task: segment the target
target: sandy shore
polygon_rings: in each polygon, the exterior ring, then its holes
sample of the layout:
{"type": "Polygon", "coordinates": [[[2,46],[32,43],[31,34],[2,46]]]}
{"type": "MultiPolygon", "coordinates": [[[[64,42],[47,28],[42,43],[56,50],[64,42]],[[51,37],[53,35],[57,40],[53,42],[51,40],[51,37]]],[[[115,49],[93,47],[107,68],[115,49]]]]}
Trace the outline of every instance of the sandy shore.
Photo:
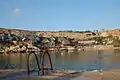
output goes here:
{"type": "Polygon", "coordinates": [[[51,72],[50,70],[49,73],[43,76],[41,76],[33,75],[35,76],[31,75],[33,76],[28,76],[25,70],[0,70],[0,80],[120,80],[120,69],[109,69],[111,70],[96,71],[98,70],[90,71],[82,71],[78,72],[72,71],[62,71],[56,70],[51,72]]]}

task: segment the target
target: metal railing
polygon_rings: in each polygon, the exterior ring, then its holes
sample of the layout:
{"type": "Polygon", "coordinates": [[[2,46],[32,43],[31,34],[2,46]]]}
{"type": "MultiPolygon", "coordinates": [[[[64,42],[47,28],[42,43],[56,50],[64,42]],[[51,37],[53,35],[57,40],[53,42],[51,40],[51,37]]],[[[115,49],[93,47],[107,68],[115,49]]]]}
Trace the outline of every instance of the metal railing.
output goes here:
{"type": "Polygon", "coordinates": [[[48,69],[49,68],[44,68],[44,57],[47,53],[48,56],[51,68],[49,69],[53,70],[52,61],[50,55],[48,51],[44,51],[46,52],[42,53],[41,60],[42,70],[41,68],[43,76],[44,74],[44,70],[48,69]]]}
{"type": "Polygon", "coordinates": [[[49,62],[51,67],[50,70],[53,70],[53,67],[51,58],[49,53],[46,49],[45,51],[41,51],[43,52],[38,54],[42,54],[40,58],[40,61],[39,61],[37,56],[35,52],[33,52],[33,51],[28,54],[27,61],[27,66],[28,76],[30,76],[30,71],[31,73],[30,66],[30,60],[29,62],[30,55],[34,54],[37,64],[38,70],[38,75],[40,75],[40,71],[42,71],[42,75],[44,75],[44,70],[48,70],[50,68],[45,68],[44,63],[45,58],[44,58],[47,53],[48,59],[49,57],[49,62]],[[41,68],[40,66],[41,64],[41,68]]]}
{"type": "Polygon", "coordinates": [[[37,64],[37,66],[39,70],[38,71],[38,76],[39,74],[40,69],[41,71],[40,67],[37,55],[36,56],[35,52],[30,52],[28,55],[27,62],[27,66],[28,76],[30,76],[30,67],[29,63],[31,63],[29,61],[30,55],[34,54],[37,64]]]}

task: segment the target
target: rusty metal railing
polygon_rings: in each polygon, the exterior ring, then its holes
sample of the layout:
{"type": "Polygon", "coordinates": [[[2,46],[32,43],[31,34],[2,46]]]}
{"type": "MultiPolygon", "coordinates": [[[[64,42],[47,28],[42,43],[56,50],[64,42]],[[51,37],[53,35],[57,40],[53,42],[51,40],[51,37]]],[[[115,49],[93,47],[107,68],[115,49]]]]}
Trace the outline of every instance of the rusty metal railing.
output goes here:
{"type": "Polygon", "coordinates": [[[52,60],[51,59],[50,55],[48,51],[46,51],[42,54],[41,59],[42,70],[41,68],[42,72],[43,76],[44,74],[44,70],[48,69],[46,68],[44,68],[44,57],[47,53],[48,56],[51,68],[49,69],[53,70],[52,60]]]}
{"type": "Polygon", "coordinates": [[[35,52],[30,52],[28,55],[27,62],[27,66],[28,76],[30,76],[30,67],[29,63],[31,63],[29,61],[30,55],[34,54],[37,64],[37,66],[39,70],[38,71],[38,76],[39,74],[40,69],[41,71],[40,67],[37,55],[36,56],[35,52]]]}
{"type": "Polygon", "coordinates": [[[36,59],[38,70],[38,75],[40,75],[40,71],[42,71],[42,75],[44,75],[44,70],[47,70],[49,68],[45,68],[44,63],[45,58],[44,60],[44,58],[47,53],[48,59],[49,57],[49,62],[51,67],[50,70],[53,70],[53,67],[51,57],[48,51],[46,50],[45,50],[40,53],[38,54],[41,54],[40,61],[39,61],[37,56],[35,52],[30,52],[28,55],[27,62],[27,66],[28,76],[30,76],[30,71],[31,73],[30,68],[30,64],[29,66],[30,60],[29,62],[30,55],[34,54],[34,55],[36,59]],[[41,63],[41,67],[40,69],[40,65],[41,63]]]}

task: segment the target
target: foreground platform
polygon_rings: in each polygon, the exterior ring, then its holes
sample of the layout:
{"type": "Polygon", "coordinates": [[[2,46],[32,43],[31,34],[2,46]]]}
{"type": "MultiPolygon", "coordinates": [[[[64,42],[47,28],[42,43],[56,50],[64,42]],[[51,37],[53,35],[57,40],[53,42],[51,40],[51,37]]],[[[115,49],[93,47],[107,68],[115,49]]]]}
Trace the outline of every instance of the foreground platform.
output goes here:
{"type": "Polygon", "coordinates": [[[0,80],[120,80],[120,69],[111,69],[113,70],[109,70],[97,71],[98,70],[90,71],[81,71],[77,72],[73,71],[69,71],[65,70],[67,71],[63,70],[65,71],[61,70],[47,71],[46,70],[46,74],[44,76],[40,75],[42,76],[37,76],[37,72],[32,72],[31,76],[29,76],[27,75],[27,71],[23,70],[0,70],[0,80]]]}

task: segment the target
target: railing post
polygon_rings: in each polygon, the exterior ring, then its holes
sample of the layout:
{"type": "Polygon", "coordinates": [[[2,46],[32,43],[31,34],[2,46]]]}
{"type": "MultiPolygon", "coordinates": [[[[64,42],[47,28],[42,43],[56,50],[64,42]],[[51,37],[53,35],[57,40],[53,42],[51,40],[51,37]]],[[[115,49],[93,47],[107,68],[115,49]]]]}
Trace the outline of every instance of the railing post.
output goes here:
{"type": "Polygon", "coordinates": [[[47,51],[43,52],[43,53],[41,57],[41,61],[42,69],[42,73],[44,76],[44,69],[45,71],[44,64],[44,58],[45,54],[47,54],[49,59],[50,67],[51,65],[51,70],[53,70],[52,61],[50,55],[48,51],[47,51]]]}
{"type": "Polygon", "coordinates": [[[41,70],[40,67],[37,55],[33,52],[32,52],[28,54],[27,63],[28,76],[30,76],[30,67],[29,62],[29,58],[31,54],[35,54],[33,55],[35,56],[38,68],[39,69],[38,74],[39,76],[39,71],[41,70]]]}

